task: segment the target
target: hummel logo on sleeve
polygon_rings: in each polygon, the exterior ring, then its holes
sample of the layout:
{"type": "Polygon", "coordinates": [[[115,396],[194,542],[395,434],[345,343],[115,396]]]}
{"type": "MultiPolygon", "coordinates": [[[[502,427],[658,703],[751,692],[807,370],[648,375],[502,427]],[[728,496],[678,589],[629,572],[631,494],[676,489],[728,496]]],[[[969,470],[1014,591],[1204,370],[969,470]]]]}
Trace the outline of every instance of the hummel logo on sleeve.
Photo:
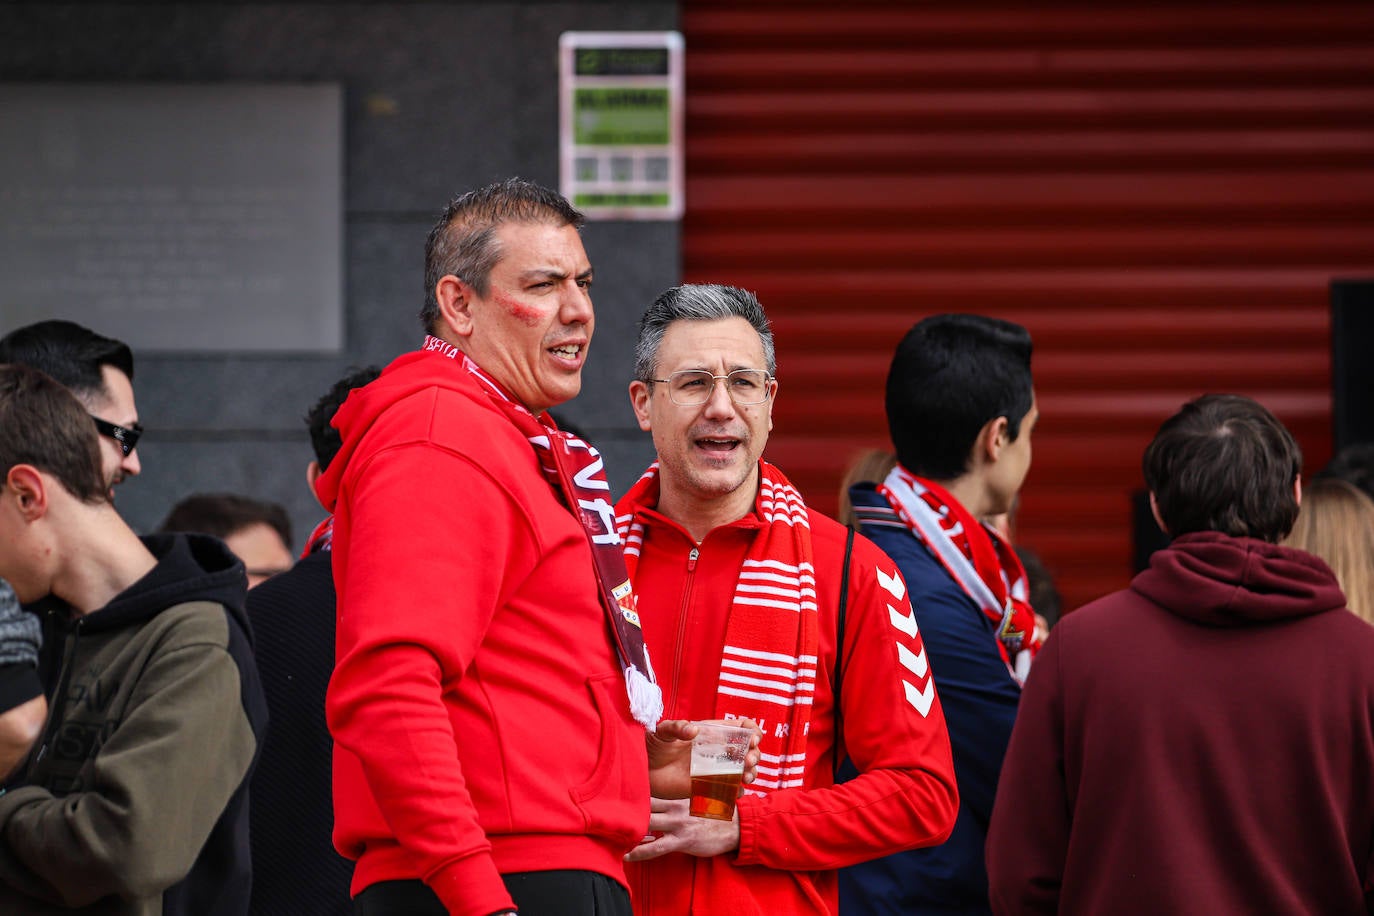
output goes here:
{"type": "Polygon", "coordinates": [[[886,574],[879,568],[874,568],[880,586],[891,595],[897,604],[888,603],[889,618],[893,627],[916,645],[914,653],[900,638],[896,642],[901,666],[924,683],[924,690],[903,677],[903,685],[907,702],[920,713],[923,718],[928,716],[935,697],[934,680],[929,678],[929,665],[919,633],[914,611],[905,599],[906,589],[904,581],[896,570],[890,575],[886,574]]]}

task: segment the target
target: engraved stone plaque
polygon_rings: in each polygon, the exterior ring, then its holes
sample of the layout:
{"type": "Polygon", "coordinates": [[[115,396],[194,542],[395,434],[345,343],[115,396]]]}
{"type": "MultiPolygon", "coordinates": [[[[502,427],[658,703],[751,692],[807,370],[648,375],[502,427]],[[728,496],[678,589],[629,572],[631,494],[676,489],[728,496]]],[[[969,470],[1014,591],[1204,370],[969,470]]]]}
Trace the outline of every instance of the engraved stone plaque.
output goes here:
{"type": "Polygon", "coordinates": [[[337,352],[343,347],[342,256],[342,93],[338,84],[0,84],[0,333],[43,318],[65,317],[126,341],[138,352],[337,352]]]}

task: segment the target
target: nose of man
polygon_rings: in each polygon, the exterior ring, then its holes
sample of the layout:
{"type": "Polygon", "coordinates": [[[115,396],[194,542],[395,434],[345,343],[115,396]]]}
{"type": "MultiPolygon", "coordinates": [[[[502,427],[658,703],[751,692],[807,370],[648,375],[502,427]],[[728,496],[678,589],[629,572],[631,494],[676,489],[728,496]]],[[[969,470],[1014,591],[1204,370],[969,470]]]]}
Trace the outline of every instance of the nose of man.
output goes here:
{"type": "Polygon", "coordinates": [[[590,293],[575,282],[568,284],[563,293],[560,312],[562,323],[566,325],[579,324],[591,325],[594,315],[594,311],[590,293]]]}
{"type": "Polygon", "coordinates": [[[714,419],[726,419],[734,416],[737,411],[737,407],[730,395],[727,387],[729,383],[727,379],[715,379],[712,383],[710,395],[705,405],[704,416],[714,419]]]}

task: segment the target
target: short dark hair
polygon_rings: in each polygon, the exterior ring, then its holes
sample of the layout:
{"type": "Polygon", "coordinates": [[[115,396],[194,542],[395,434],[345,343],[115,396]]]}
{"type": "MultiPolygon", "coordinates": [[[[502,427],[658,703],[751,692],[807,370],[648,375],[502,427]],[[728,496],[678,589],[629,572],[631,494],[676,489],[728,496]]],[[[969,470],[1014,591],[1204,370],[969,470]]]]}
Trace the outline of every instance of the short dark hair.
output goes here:
{"type": "Polygon", "coordinates": [[[23,364],[41,370],[83,398],[106,393],[101,367],[108,365],[120,371],[132,382],[134,375],[133,351],[123,342],[99,334],[75,322],[54,319],[42,321],[13,330],[0,339],[0,362],[23,364]]]}
{"type": "Polygon", "coordinates": [[[634,371],[636,379],[650,383],[655,374],[657,354],[668,326],[678,321],[705,321],[737,317],[745,319],[761,337],[766,369],[770,376],[776,374],[775,348],[770,324],[755,294],[739,288],[713,284],[685,284],[668,289],[660,294],[642,315],[638,325],[634,371]]]}
{"type": "Polygon", "coordinates": [[[339,433],[331,424],[336,413],[353,389],[364,387],[381,375],[381,369],[374,365],[354,370],[336,382],[310,409],[305,418],[309,431],[316,460],[321,470],[326,470],[342,447],[342,440],[339,433]]]}
{"type": "Polygon", "coordinates": [[[570,225],[580,229],[586,219],[561,194],[530,181],[514,177],[467,193],[451,201],[430,231],[426,246],[425,277],[425,303],[420,316],[427,333],[434,333],[439,321],[439,308],[435,293],[439,280],[446,275],[455,275],[483,296],[488,293],[490,273],[502,255],[496,236],[497,227],[507,222],[548,223],[559,226],[570,225]]]}
{"type": "Polygon", "coordinates": [[[186,532],[207,534],[224,539],[255,524],[265,524],[275,530],[289,550],[292,545],[292,530],[289,516],[285,508],[279,504],[229,493],[205,493],[188,496],[176,504],[158,528],[158,532],[186,532]]]}
{"type": "Polygon", "coordinates": [[[96,429],[89,414],[69,389],[47,374],[25,364],[0,364],[0,465],[0,486],[4,486],[4,478],[15,465],[28,464],[55,477],[68,492],[84,503],[95,504],[109,501],[96,429]]]}
{"type": "Polygon", "coordinates": [[[1031,370],[1032,341],[1029,332],[1021,325],[991,317],[969,314],[944,314],[927,317],[912,327],[897,347],[887,376],[885,405],[890,435],[900,463],[914,474],[937,480],[953,480],[967,472],[970,453],[982,427],[999,417],[1006,417],[1008,438],[1013,441],[1019,436],[1020,423],[1034,403],[1031,370]]]}
{"type": "Polygon", "coordinates": [[[1293,485],[1301,471],[1302,453],[1289,431],[1268,409],[1246,396],[1209,394],[1189,402],[1163,423],[1142,456],[1142,468],[1147,487],[1154,496],[1160,517],[1170,537],[1207,530],[1276,543],[1289,533],[1299,512],[1293,485]]]}
{"type": "Polygon", "coordinates": [[[1374,442],[1350,444],[1341,449],[1315,477],[1325,479],[1332,478],[1342,480],[1357,487],[1374,500],[1374,442]]]}

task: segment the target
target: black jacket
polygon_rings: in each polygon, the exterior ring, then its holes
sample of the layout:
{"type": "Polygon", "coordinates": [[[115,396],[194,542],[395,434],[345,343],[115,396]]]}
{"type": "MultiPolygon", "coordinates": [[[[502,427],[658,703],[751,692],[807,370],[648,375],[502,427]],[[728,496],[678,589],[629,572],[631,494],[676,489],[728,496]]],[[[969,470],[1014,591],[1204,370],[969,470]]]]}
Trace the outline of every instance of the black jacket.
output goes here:
{"type": "Polygon", "coordinates": [[[288,571],[273,577],[250,591],[247,604],[255,635],[254,647],[272,722],[252,781],[252,848],[254,879],[251,911],[254,916],[348,916],[352,911],[349,889],[354,864],[333,849],[332,742],[325,719],[325,696],[334,661],[336,599],[329,550],[321,550],[304,558],[288,571]]]}

